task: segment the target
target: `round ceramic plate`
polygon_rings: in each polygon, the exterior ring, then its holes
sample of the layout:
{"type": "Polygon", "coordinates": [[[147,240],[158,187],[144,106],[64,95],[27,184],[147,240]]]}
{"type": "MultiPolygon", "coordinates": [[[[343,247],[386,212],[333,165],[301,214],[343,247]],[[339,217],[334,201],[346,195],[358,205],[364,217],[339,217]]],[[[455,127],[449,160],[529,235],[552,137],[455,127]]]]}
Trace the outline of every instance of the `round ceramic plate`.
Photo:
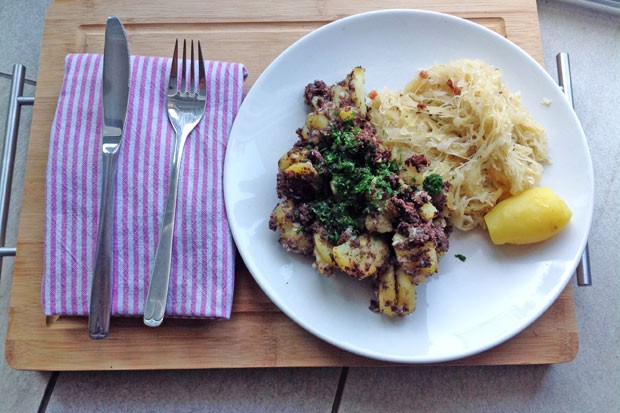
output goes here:
{"type": "Polygon", "coordinates": [[[301,39],[287,49],[265,70],[245,98],[232,129],[225,159],[224,184],[226,207],[231,229],[241,256],[260,287],[280,309],[301,326],[322,339],[339,347],[364,356],[389,361],[411,363],[441,362],[471,355],[497,345],[515,335],[539,317],[556,299],[572,276],[586,242],[592,216],[593,184],[592,166],[586,141],[578,120],[553,79],[528,55],[508,40],[476,24],[449,15],[415,10],[389,10],[355,15],[324,26],[301,39]],[[523,102],[548,133],[552,164],[546,167],[540,186],[549,186],[566,201],[573,213],[572,221],[559,235],[545,242],[528,246],[493,246],[484,231],[453,232],[449,252],[440,259],[439,272],[418,289],[417,310],[407,317],[394,319],[371,312],[368,308],[372,293],[370,283],[352,280],[343,275],[329,278],[320,275],[312,268],[310,259],[286,252],[277,242],[277,234],[268,229],[269,216],[278,201],[276,194],[277,161],[296,141],[295,129],[303,125],[307,112],[302,95],[305,85],[319,79],[331,84],[340,80],[356,65],[366,68],[366,90],[403,87],[422,68],[460,58],[481,59],[504,71],[507,88],[521,93],[523,102]],[[456,253],[467,256],[465,263],[454,257],[456,253]],[[541,105],[542,99],[551,99],[551,106],[541,105]]]}

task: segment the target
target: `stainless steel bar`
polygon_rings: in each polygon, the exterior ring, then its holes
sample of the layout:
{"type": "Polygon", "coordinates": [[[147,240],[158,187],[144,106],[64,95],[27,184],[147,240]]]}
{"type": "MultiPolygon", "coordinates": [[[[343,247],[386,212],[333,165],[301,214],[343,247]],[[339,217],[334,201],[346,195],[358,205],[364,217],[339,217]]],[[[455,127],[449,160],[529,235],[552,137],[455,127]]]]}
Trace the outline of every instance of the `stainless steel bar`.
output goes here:
{"type": "Polygon", "coordinates": [[[568,54],[565,52],[561,52],[556,55],[556,62],[558,74],[558,82],[569,102],[574,109],[574,100],[572,90],[572,82],[570,70],[570,62],[568,54]]]}
{"type": "Polygon", "coordinates": [[[555,0],[561,3],[565,3],[570,4],[587,9],[599,12],[608,14],[614,16],[620,17],[620,1],[616,0],[555,0]]]}
{"type": "Polygon", "coordinates": [[[14,247],[0,247],[0,257],[16,256],[16,248],[14,247]]]}
{"type": "Polygon", "coordinates": [[[17,140],[21,109],[22,104],[32,105],[34,102],[34,98],[26,98],[22,97],[26,71],[24,66],[20,64],[16,64],[13,68],[12,81],[9,96],[9,103],[2,158],[2,163],[0,166],[0,277],[1,275],[2,256],[15,256],[15,248],[9,248],[5,247],[6,230],[10,205],[10,199],[17,140]]]}
{"type": "MultiPolygon", "coordinates": [[[[556,55],[556,63],[558,75],[558,82],[570,104],[574,107],[574,103],[572,85],[569,55],[565,52],[561,52],[556,55]]],[[[577,284],[580,286],[592,286],[590,267],[589,249],[587,243],[586,245],[581,260],[577,267],[576,272],[577,284]]]]}
{"type": "Polygon", "coordinates": [[[32,106],[34,103],[35,98],[33,97],[19,96],[18,95],[17,100],[20,105],[27,106],[32,106]]]}

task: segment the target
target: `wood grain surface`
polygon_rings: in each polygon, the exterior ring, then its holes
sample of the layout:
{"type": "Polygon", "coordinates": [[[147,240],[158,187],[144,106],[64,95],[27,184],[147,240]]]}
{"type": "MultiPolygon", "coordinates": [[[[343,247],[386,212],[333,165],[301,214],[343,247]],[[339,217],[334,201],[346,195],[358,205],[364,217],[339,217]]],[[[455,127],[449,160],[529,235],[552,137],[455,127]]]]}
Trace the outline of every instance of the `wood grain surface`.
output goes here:
{"type": "MultiPolygon", "coordinates": [[[[144,327],[139,318],[113,318],[110,339],[92,342],[87,335],[87,319],[76,317],[45,317],[41,311],[40,288],[43,270],[45,174],[49,145],[49,133],[63,76],[64,58],[68,53],[83,52],[102,53],[106,16],[117,15],[125,23],[132,54],[170,56],[170,46],[177,37],[196,38],[209,45],[205,58],[241,62],[249,68],[248,88],[277,55],[303,35],[333,20],[360,12],[391,8],[418,8],[444,12],[467,18],[501,33],[542,63],[542,52],[535,0],[454,2],[441,0],[385,1],[374,0],[354,1],[304,0],[293,2],[228,0],[161,2],[155,0],[83,2],[67,0],[53,3],[47,13],[36,93],[13,279],[6,349],[7,360],[14,368],[35,370],[179,369],[304,366],[383,365],[387,363],[360,357],[323,342],[296,325],[274,306],[259,288],[239,258],[232,320],[228,321],[168,320],[158,329],[144,327]]],[[[537,364],[566,362],[574,358],[579,347],[572,291],[570,285],[542,317],[508,342],[475,356],[449,363],[461,365],[537,364]]]]}

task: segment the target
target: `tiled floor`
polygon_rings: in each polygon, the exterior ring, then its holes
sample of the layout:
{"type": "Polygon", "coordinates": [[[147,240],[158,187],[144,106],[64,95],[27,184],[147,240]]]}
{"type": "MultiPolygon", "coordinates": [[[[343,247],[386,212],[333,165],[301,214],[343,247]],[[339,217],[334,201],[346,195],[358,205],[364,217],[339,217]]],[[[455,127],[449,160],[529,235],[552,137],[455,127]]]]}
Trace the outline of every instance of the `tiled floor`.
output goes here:
{"type": "MultiPolygon", "coordinates": [[[[22,1],[0,0],[0,130],[4,137],[9,92],[11,83],[10,76],[13,70],[13,64],[18,63],[25,64],[27,71],[26,76],[28,80],[24,90],[24,96],[34,96],[34,82],[37,76],[39,51],[47,0],[32,0],[22,1]]],[[[0,360],[0,411],[21,412],[37,411],[50,378],[50,373],[28,372],[20,372],[10,369],[4,358],[5,340],[9,302],[9,295],[13,263],[13,258],[6,258],[2,266],[2,277],[0,281],[0,352],[2,356],[0,360]]],[[[22,111],[21,124],[16,153],[16,163],[11,200],[11,207],[7,229],[6,246],[14,246],[16,241],[18,217],[21,200],[23,177],[32,107],[24,107],[22,111]]]]}
{"type": "Polygon", "coordinates": [[[132,412],[165,411],[185,412],[206,410],[217,412],[237,411],[270,412],[276,410],[280,412],[326,412],[331,410],[339,377],[340,369],[326,368],[306,369],[264,369],[151,372],[91,373],[61,373],[48,406],[48,412],[85,411],[125,411],[132,412]]]}
{"type": "MultiPolygon", "coordinates": [[[[615,186],[615,175],[610,173],[620,156],[620,141],[616,136],[620,126],[617,110],[620,105],[620,22],[554,1],[539,1],[539,5],[546,64],[553,74],[555,53],[562,50],[571,53],[576,108],[591,143],[590,148],[595,162],[596,202],[590,249],[595,282],[592,288],[575,290],[581,349],[575,361],[557,366],[491,367],[450,368],[444,367],[353,368],[344,370],[335,368],[289,369],[215,370],[206,371],[49,373],[19,372],[8,367],[3,356],[0,362],[0,412],[27,412],[39,409],[56,412],[75,411],[329,411],[337,404],[342,412],[374,411],[393,412],[417,411],[486,412],[593,411],[611,412],[620,410],[620,361],[618,323],[620,300],[616,279],[620,262],[613,246],[620,244],[620,226],[613,224],[616,231],[607,231],[604,217],[618,212],[619,192],[604,190],[615,186]],[[338,389],[344,389],[341,400],[338,389]]],[[[38,66],[38,53],[45,10],[49,0],[0,1],[0,130],[4,131],[7,96],[13,62],[27,65],[29,84],[25,94],[32,94],[38,66]]],[[[30,108],[24,108],[17,157],[17,163],[7,244],[14,245],[30,116],[30,108]]],[[[3,355],[12,259],[5,259],[0,285],[0,350],[3,355]]]]}
{"type": "Polygon", "coordinates": [[[51,0],[0,0],[0,73],[11,73],[13,64],[18,63],[25,65],[28,69],[27,78],[36,81],[38,70],[39,52],[46,10],[51,0]]]}

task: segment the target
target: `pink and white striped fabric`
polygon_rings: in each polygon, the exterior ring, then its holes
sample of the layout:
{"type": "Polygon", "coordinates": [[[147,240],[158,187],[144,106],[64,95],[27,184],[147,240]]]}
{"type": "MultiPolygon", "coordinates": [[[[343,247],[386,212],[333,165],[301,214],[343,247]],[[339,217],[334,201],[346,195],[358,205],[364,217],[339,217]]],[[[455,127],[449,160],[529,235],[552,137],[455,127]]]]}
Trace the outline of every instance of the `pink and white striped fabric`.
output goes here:
{"type": "MultiPolygon", "coordinates": [[[[45,263],[42,287],[42,305],[46,315],[88,315],[90,284],[96,245],[100,187],[102,110],[102,55],[75,54],[67,56],[64,80],[51,130],[46,182],[45,263]]],[[[234,283],[235,251],[224,208],[222,170],[228,134],[243,97],[246,69],[241,63],[205,62],[208,88],[206,114],[186,142],[180,175],[167,315],[189,317],[230,318],[234,283]]],[[[125,132],[119,157],[114,216],[112,315],[142,316],[163,212],[174,140],[174,132],[168,120],[165,105],[165,93],[171,59],[131,56],[131,81],[125,132]]]]}

